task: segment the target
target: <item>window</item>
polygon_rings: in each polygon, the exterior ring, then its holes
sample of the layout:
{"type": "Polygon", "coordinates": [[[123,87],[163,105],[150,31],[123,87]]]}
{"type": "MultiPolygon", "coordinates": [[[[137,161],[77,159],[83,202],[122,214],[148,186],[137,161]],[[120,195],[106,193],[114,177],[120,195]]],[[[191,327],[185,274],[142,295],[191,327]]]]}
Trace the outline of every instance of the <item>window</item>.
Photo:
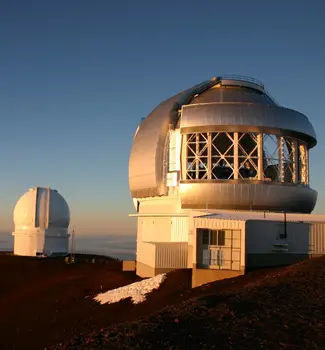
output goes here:
{"type": "Polygon", "coordinates": [[[225,231],[223,230],[219,230],[218,233],[218,241],[217,245],[225,245],[225,231]]]}
{"type": "Polygon", "coordinates": [[[278,138],[274,135],[263,134],[263,169],[264,179],[267,181],[275,181],[275,182],[280,180],[279,151],[279,147],[278,138]]]}
{"type": "Polygon", "coordinates": [[[291,183],[295,182],[295,155],[297,151],[296,145],[296,141],[294,139],[290,138],[282,138],[283,146],[283,172],[284,182],[288,182],[291,183]]]}
{"type": "Polygon", "coordinates": [[[208,142],[207,133],[197,133],[188,135],[187,144],[187,162],[186,173],[188,179],[207,179],[208,167],[208,142]]]}
{"type": "Polygon", "coordinates": [[[298,149],[298,169],[297,174],[298,182],[305,184],[309,183],[308,182],[308,153],[307,148],[305,143],[299,142],[298,149]]]}
{"type": "Polygon", "coordinates": [[[209,230],[207,229],[201,229],[200,232],[201,230],[202,238],[202,244],[207,245],[209,244],[209,230]]]}
{"type": "Polygon", "coordinates": [[[211,170],[212,170],[211,175],[212,179],[234,179],[234,137],[233,133],[219,132],[217,133],[211,133],[211,161],[212,159],[211,170]]]}
{"type": "Polygon", "coordinates": [[[210,244],[213,245],[217,245],[218,243],[218,231],[216,230],[211,230],[210,233],[210,244]]]}
{"type": "Polygon", "coordinates": [[[254,179],[257,177],[258,163],[258,153],[257,134],[253,133],[238,133],[238,146],[239,168],[239,178],[246,179],[254,179]]]}
{"type": "Polygon", "coordinates": [[[217,132],[196,133],[192,133],[184,135],[184,148],[186,152],[185,159],[183,159],[183,179],[190,180],[254,180],[278,182],[291,183],[299,183],[308,184],[308,151],[307,144],[302,141],[291,137],[279,135],[250,132],[245,133],[241,132],[233,132],[215,131],[217,132]]]}
{"type": "Polygon", "coordinates": [[[205,245],[215,245],[224,246],[225,244],[225,238],[226,234],[225,230],[216,230],[202,229],[198,229],[198,234],[201,235],[202,239],[202,244],[205,245]]]}

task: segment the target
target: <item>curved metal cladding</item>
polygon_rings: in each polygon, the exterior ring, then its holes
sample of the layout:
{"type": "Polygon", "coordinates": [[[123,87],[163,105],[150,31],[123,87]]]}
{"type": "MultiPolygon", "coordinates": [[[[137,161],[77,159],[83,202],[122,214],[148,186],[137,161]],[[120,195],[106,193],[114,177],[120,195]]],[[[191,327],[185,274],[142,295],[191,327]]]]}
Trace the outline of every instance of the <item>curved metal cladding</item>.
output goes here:
{"type": "Polygon", "coordinates": [[[216,209],[261,210],[280,211],[310,213],[313,209],[316,203],[317,197],[317,192],[305,186],[280,184],[262,183],[193,183],[181,182],[180,187],[182,206],[183,208],[204,209],[216,209]]]}
{"type": "Polygon", "coordinates": [[[180,125],[182,133],[197,131],[202,132],[220,130],[228,131],[259,132],[265,132],[271,134],[277,134],[296,137],[307,142],[309,147],[313,147],[316,143],[316,134],[311,124],[306,116],[296,111],[274,105],[267,104],[240,102],[235,103],[223,102],[221,103],[215,103],[193,104],[183,106],[180,125]]]}
{"type": "Polygon", "coordinates": [[[188,103],[193,96],[202,92],[217,83],[215,78],[204,82],[184,91],[169,99],[163,102],[151,112],[147,118],[143,120],[135,135],[129,161],[129,185],[132,198],[140,198],[167,195],[167,190],[165,178],[166,172],[163,165],[167,163],[166,144],[168,136],[169,125],[178,123],[179,111],[183,104],[188,103]]]}
{"type": "Polygon", "coordinates": [[[68,205],[65,199],[55,190],[51,190],[50,194],[49,211],[49,227],[55,227],[68,228],[70,221],[70,210],[68,205]]]}
{"type": "Polygon", "coordinates": [[[215,85],[218,87],[209,89],[200,94],[196,96],[191,100],[190,104],[207,103],[217,103],[230,102],[234,103],[239,102],[247,102],[256,103],[271,104],[275,104],[273,100],[269,96],[265,94],[260,90],[254,89],[251,87],[242,87],[236,86],[228,87],[215,85]]]}
{"type": "MultiPolygon", "coordinates": [[[[169,132],[170,128],[179,128],[182,134],[198,133],[221,132],[248,133],[257,133],[282,136],[305,142],[308,149],[312,147],[317,143],[314,129],[306,116],[296,111],[277,105],[264,90],[263,86],[250,81],[231,80],[220,77],[204,82],[180,93],[173,97],[163,102],[144,119],[135,135],[129,161],[129,182],[132,198],[141,198],[167,195],[166,179],[167,173],[169,132]]],[[[217,180],[213,179],[209,178],[181,179],[180,184],[180,196],[182,208],[236,209],[279,210],[294,212],[311,212],[316,202],[317,192],[308,187],[308,180],[304,183],[299,183],[299,179],[292,183],[286,183],[281,180],[277,182],[251,179],[239,179],[217,180]]],[[[186,166],[186,161],[182,160],[182,175],[186,166]]],[[[182,158],[185,145],[183,141],[182,158]]]]}

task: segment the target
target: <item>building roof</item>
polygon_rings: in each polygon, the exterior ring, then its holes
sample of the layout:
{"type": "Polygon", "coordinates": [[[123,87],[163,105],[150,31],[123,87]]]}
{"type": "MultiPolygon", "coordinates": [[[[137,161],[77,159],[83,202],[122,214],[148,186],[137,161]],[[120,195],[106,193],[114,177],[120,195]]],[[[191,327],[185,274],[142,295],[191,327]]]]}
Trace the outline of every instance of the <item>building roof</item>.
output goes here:
{"type": "MultiPolygon", "coordinates": [[[[249,221],[284,221],[284,213],[279,212],[257,211],[230,211],[222,210],[211,213],[209,209],[209,213],[196,216],[195,218],[217,220],[249,221]]],[[[325,223],[325,214],[310,214],[290,213],[286,213],[286,221],[291,222],[317,223],[325,223]]]]}

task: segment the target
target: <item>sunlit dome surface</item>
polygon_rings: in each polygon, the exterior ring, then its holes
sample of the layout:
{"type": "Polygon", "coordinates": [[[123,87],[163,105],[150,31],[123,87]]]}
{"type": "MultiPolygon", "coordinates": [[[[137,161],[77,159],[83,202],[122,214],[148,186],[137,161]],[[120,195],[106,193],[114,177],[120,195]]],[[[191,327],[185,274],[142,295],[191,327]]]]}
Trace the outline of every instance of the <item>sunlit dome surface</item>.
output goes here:
{"type": "Polygon", "coordinates": [[[309,151],[317,142],[315,132],[307,117],[298,111],[280,106],[265,89],[263,84],[255,79],[247,77],[225,75],[216,77],[185,90],[159,104],[140,124],[134,137],[129,163],[129,183],[132,197],[136,199],[156,197],[169,197],[171,188],[179,190],[181,209],[247,209],[298,212],[311,212],[315,205],[318,193],[309,187],[309,151]]]}
{"type": "Polygon", "coordinates": [[[17,230],[27,230],[31,228],[37,227],[50,228],[55,227],[66,228],[69,226],[70,216],[69,208],[65,200],[56,190],[40,187],[32,188],[19,198],[15,207],[13,216],[15,228],[17,230]]]}

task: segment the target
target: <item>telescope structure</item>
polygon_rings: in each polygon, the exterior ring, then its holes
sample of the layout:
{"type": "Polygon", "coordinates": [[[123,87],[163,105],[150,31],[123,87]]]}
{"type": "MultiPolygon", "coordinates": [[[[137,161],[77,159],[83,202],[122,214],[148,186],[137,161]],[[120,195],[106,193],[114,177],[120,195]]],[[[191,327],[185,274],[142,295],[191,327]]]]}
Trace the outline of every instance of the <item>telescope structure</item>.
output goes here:
{"type": "MultiPolygon", "coordinates": [[[[274,223],[282,222],[283,215],[311,213],[317,200],[317,192],[309,185],[309,150],[317,144],[315,130],[306,116],[298,111],[280,106],[268,93],[261,82],[252,78],[228,75],[216,77],[183,91],[161,103],[141,122],[135,133],[129,161],[129,186],[138,216],[137,245],[137,273],[142,276],[150,276],[162,271],[180,267],[204,266],[208,269],[228,270],[232,263],[221,266],[225,259],[226,251],[219,253],[227,244],[241,246],[237,253],[232,250],[231,255],[241,255],[235,265],[242,272],[247,266],[248,257],[246,229],[229,229],[231,218],[236,222],[239,214],[243,220],[254,213],[258,215],[263,212],[272,213],[274,223]],[[214,215],[215,232],[212,227],[198,227],[198,217],[214,215]],[[223,219],[218,220],[218,215],[223,215],[223,219]]],[[[262,264],[264,260],[276,264],[277,250],[273,255],[255,260],[262,264]]],[[[296,259],[307,253],[302,250],[297,253],[296,259]]],[[[274,232],[274,240],[280,235],[274,232]]],[[[282,254],[279,264],[284,261],[282,254]]]]}
{"type": "Polygon", "coordinates": [[[55,190],[44,187],[35,187],[30,189],[18,200],[14,210],[14,221],[15,231],[13,232],[14,240],[14,254],[25,256],[48,256],[67,255],[69,246],[69,239],[68,228],[70,220],[70,213],[69,208],[64,198],[55,190]]]}

